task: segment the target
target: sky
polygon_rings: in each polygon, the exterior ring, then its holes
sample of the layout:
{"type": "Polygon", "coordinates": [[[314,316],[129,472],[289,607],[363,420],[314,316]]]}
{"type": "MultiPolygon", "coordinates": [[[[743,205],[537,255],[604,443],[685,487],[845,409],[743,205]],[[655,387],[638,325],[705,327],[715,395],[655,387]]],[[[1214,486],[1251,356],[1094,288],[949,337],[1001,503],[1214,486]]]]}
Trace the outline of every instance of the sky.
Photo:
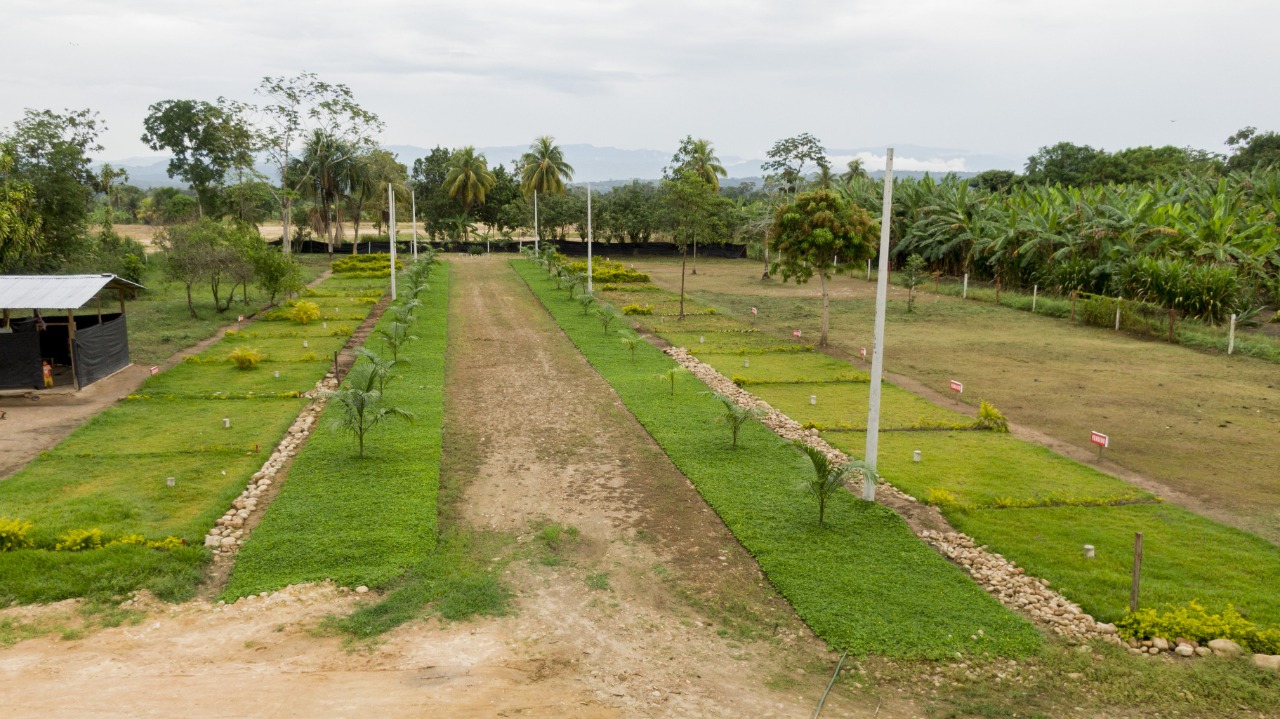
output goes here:
{"type": "Polygon", "coordinates": [[[761,158],[777,139],[808,131],[830,148],[860,150],[872,170],[882,165],[883,146],[908,145],[918,148],[896,165],[905,169],[1017,169],[1036,148],[1065,140],[1112,150],[1139,145],[1178,145],[1225,152],[1224,139],[1244,125],[1280,130],[1280,98],[1273,75],[1280,64],[1280,3],[1273,0],[877,0],[647,0],[643,1],[529,0],[418,1],[350,0],[3,0],[0,17],[0,128],[8,128],[25,108],[92,108],[108,125],[100,160],[153,154],[139,139],[149,104],[163,100],[232,98],[252,103],[261,78],[309,71],[351,88],[358,102],[384,119],[383,145],[523,145],[546,133],[565,143],[673,151],[685,134],[710,139],[722,157],[761,158]]]}

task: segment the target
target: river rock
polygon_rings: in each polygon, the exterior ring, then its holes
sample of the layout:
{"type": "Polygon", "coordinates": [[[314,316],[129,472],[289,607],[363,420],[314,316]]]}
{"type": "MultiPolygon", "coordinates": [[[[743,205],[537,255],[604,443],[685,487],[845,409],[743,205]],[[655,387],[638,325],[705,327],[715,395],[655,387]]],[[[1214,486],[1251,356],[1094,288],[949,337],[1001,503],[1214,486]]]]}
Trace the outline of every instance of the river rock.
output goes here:
{"type": "Polygon", "coordinates": [[[1280,673],[1280,655],[1274,655],[1254,654],[1252,658],[1254,664],[1260,668],[1278,673],[1280,673]]]}
{"type": "Polygon", "coordinates": [[[1242,646],[1231,640],[1223,638],[1219,638],[1208,641],[1208,647],[1217,655],[1231,657],[1239,656],[1243,654],[1242,646]]]}
{"type": "Polygon", "coordinates": [[[1188,644],[1179,644],[1173,651],[1180,656],[1187,657],[1194,656],[1195,652],[1193,647],[1188,644]]]}

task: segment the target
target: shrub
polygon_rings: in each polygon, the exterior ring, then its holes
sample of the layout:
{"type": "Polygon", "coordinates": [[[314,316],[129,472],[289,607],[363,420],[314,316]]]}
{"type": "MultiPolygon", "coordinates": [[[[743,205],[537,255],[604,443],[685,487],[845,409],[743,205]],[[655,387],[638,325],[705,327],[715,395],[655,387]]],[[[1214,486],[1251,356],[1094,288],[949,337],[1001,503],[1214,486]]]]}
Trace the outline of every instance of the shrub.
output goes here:
{"type": "Polygon", "coordinates": [[[109,542],[104,546],[127,545],[147,546],[147,542],[146,538],[140,534],[127,534],[109,542]]]}
{"type": "Polygon", "coordinates": [[[331,332],[331,336],[338,337],[350,337],[353,333],[353,329],[349,326],[340,324],[331,332]]]}
{"type": "Polygon", "coordinates": [[[1145,639],[1158,636],[1170,640],[1181,638],[1203,643],[1216,638],[1225,638],[1236,642],[1248,651],[1264,654],[1280,654],[1280,629],[1259,629],[1251,622],[1245,619],[1231,606],[1219,614],[1209,614],[1198,602],[1192,601],[1186,606],[1159,612],[1149,608],[1130,613],[1116,623],[1118,634],[1127,639],[1145,639]]]}
{"type": "Polygon", "coordinates": [[[251,369],[255,367],[262,361],[262,354],[255,349],[243,347],[238,347],[229,354],[228,360],[234,363],[238,369],[245,370],[251,369]]]}
{"type": "Polygon", "coordinates": [[[977,418],[974,424],[976,428],[987,429],[999,433],[1008,433],[1008,419],[996,408],[985,400],[980,400],[980,404],[977,418]]]}
{"type": "Polygon", "coordinates": [[[151,549],[164,550],[173,550],[182,547],[185,543],[181,538],[174,536],[168,536],[161,540],[153,541],[147,541],[146,546],[151,549]]]}
{"type": "MultiPolygon", "coordinates": [[[[592,268],[592,278],[594,282],[613,283],[647,283],[650,279],[649,275],[633,270],[627,269],[621,262],[604,259],[593,259],[592,268]]],[[[562,268],[569,273],[586,273],[587,268],[585,260],[566,263],[562,268]]]]}
{"type": "Polygon", "coordinates": [[[98,549],[103,546],[103,532],[99,529],[90,529],[86,530],[71,530],[59,536],[54,547],[55,551],[82,551],[98,549]]]}
{"type": "Polygon", "coordinates": [[[933,488],[928,491],[925,502],[930,505],[937,507],[941,509],[952,508],[959,506],[955,496],[950,492],[944,489],[937,488],[933,488]]]}
{"type": "Polygon", "coordinates": [[[295,303],[290,307],[286,315],[289,320],[305,325],[319,318],[320,314],[319,306],[315,303],[307,300],[303,300],[295,303]]]}
{"type": "MultiPolygon", "coordinates": [[[[390,258],[389,253],[373,253],[375,254],[358,255],[335,260],[331,265],[333,273],[345,275],[349,277],[353,275],[359,276],[368,272],[382,272],[382,276],[389,276],[390,258]]],[[[397,271],[403,270],[403,261],[397,257],[396,264],[397,271]]]]}
{"type": "Polygon", "coordinates": [[[14,518],[0,517],[0,552],[17,550],[32,547],[33,543],[27,537],[27,533],[33,525],[32,522],[14,518]]]}
{"type": "Polygon", "coordinates": [[[624,315],[653,315],[653,304],[646,304],[642,305],[638,303],[631,303],[623,306],[622,309],[624,315]]]}

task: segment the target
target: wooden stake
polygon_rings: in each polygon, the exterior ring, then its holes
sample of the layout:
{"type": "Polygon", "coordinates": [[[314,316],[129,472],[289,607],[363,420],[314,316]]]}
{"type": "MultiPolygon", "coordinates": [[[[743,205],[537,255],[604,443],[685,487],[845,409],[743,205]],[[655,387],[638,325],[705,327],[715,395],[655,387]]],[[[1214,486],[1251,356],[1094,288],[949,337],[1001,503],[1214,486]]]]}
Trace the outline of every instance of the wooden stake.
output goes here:
{"type": "Polygon", "coordinates": [[[1134,542],[1134,556],[1132,572],[1131,594],[1130,599],[1130,612],[1136,612],[1138,608],[1142,555],[1143,534],[1140,532],[1136,532],[1134,542]]]}

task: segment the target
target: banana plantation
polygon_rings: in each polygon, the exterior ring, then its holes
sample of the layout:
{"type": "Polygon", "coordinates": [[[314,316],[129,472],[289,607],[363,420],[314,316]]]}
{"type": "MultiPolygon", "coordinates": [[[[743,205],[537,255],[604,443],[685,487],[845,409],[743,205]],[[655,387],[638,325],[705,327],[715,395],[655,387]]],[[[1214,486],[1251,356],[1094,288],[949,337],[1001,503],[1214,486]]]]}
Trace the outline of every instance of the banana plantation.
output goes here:
{"type": "MultiPolygon", "coordinates": [[[[1190,176],[1144,184],[1086,186],[1022,186],[1000,191],[983,191],[958,178],[901,180],[894,184],[892,240],[895,264],[918,253],[936,273],[990,280],[1008,289],[1039,287],[1065,295],[1091,293],[1145,302],[1217,325],[1233,312],[1247,319],[1263,307],[1280,303],[1280,172],[1232,173],[1224,177],[1190,176]]],[[[857,176],[837,186],[846,198],[878,215],[882,202],[882,183],[857,176]]]]}

